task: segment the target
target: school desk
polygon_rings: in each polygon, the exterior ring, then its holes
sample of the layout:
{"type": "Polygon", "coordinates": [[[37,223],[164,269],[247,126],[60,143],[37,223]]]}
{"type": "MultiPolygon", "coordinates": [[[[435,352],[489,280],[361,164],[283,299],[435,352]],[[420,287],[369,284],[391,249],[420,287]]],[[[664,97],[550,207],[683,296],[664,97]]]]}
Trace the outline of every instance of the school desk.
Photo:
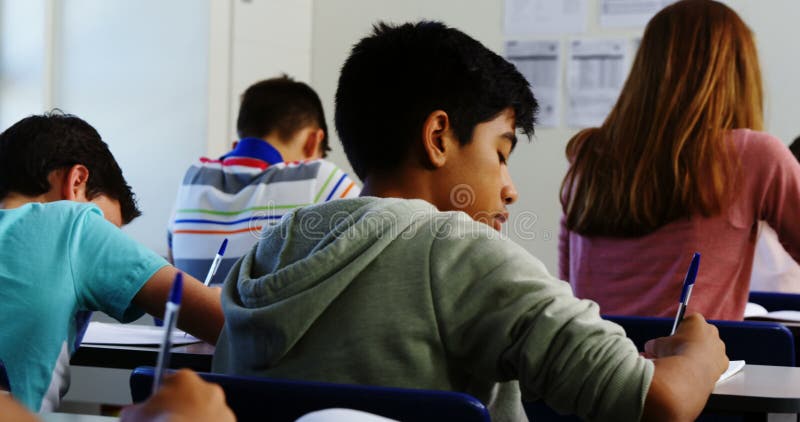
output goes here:
{"type": "Polygon", "coordinates": [[[728,412],[747,415],[747,421],[767,420],[767,413],[800,413],[800,368],[792,367],[752,365],[748,364],[740,372],[716,386],[705,407],[705,411],[712,412],[728,412]]]}
{"type": "MultiPolygon", "coordinates": [[[[82,344],[73,355],[70,361],[71,365],[105,368],[126,369],[133,369],[139,366],[152,366],[156,363],[158,352],[158,346],[101,345],[89,344],[82,344]]],[[[170,368],[188,368],[202,372],[209,372],[215,347],[207,343],[195,343],[191,344],[173,347],[170,357],[170,368]]]]}

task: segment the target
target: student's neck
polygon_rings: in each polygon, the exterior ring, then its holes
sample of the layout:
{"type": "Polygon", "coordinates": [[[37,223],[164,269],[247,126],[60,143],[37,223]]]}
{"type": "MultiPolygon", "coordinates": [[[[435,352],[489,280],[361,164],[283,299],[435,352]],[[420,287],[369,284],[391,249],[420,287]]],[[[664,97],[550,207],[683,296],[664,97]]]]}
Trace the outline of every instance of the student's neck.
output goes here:
{"type": "Polygon", "coordinates": [[[0,209],[12,209],[20,207],[29,203],[42,202],[49,202],[53,200],[48,197],[48,194],[44,194],[32,197],[23,195],[15,192],[11,192],[5,197],[0,201],[0,209]]]}
{"type": "Polygon", "coordinates": [[[368,176],[364,181],[360,196],[370,196],[386,198],[423,199],[433,204],[433,197],[427,188],[425,183],[421,183],[417,178],[406,174],[391,174],[393,175],[373,176],[368,176]]]}

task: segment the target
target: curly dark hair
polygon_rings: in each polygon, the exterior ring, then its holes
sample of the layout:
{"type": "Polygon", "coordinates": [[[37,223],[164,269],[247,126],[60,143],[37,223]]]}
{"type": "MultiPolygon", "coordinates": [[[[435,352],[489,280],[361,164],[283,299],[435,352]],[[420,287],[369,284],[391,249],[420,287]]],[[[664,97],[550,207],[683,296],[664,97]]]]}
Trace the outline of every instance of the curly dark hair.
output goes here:
{"type": "Polygon", "coordinates": [[[69,168],[77,164],[85,165],[89,171],[89,176],[86,186],[86,194],[89,200],[102,194],[119,201],[123,222],[126,224],[142,214],[137,206],[133,192],[125,180],[119,166],[107,146],[95,129],[85,121],[76,116],[55,110],[46,114],[29,116],[19,121],[0,134],[0,200],[13,192],[29,196],[37,196],[50,191],[51,187],[48,177],[52,171],[69,168]]]}

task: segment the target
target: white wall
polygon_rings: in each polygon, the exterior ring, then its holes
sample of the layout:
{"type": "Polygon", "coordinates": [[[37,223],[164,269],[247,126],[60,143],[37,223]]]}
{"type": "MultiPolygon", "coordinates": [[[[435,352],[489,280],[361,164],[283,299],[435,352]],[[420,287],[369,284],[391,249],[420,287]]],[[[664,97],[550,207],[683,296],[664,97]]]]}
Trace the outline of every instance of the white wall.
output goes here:
{"type": "Polygon", "coordinates": [[[797,106],[800,95],[800,79],[797,75],[800,68],[800,48],[797,44],[796,26],[800,19],[800,0],[764,0],[760,1],[744,0],[721,0],[739,13],[755,34],[762,69],[765,92],[765,120],[766,130],[782,139],[787,144],[800,135],[800,111],[797,106]]]}
{"type": "Polygon", "coordinates": [[[166,252],[166,226],[173,204],[179,181],[192,159],[205,153],[208,44],[208,3],[195,0],[145,0],[108,2],[104,0],[70,0],[60,2],[56,15],[57,27],[54,105],[82,117],[95,127],[110,147],[138,198],[143,215],[124,229],[139,241],[162,255],[166,252]]]}
{"type": "Polygon", "coordinates": [[[25,116],[39,112],[44,108],[44,84],[45,58],[41,53],[45,48],[45,2],[41,0],[20,2],[11,0],[0,0],[0,94],[0,131],[25,116]]]}
{"type": "MultiPolygon", "coordinates": [[[[351,46],[370,31],[371,24],[379,20],[402,22],[424,18],[441,20],[471,35],[499,54],[503,54],[504,39],[503,26],[504,1],[406,0],[402,2],[390,0],[316,0],[314,4],[314,19],[312,51],[312,82],[322,98],[329,119],[329,127],[333,128],[332,114],[338,71],[346,58],[351,46]]],[[[563,147],[576,130],[564,126],[553,129],[537,129],[535,138],[531,144],[520,143],[510,160],[511,173],[520,193],[520,200],[511,208],[512,218],[505,229],[511,237],[544,262],[553,273],[557,268],[557,241],[560,206],[558,202],[558,189],[566,169],[563,147]],[[536,216],[535,220],[515,220],[514,215],[520,215],[524,210],[536,216]],[[534,235],[524,238],[515,234],[515,226],[524,228],[534,235]]],[[[800,19],[800,0],[727,0],[729,4],[740,13],[756,33],[762,61],[767,97],[766,129],[788,142],[800,133],[800,121],[795,103],[800,96],[800,83],[795,76],[800,65],[800,54],[790,41],[796,37],[791,30],[800,19]]],[[[562,40],[562,53],[565,52],[566,41],[574,37],[635,37],[641,35],[643,29],[602,30],[597,22],[599,0],[589,0],[590,24],[586,34],[556,34],[555,38],[562,40]]],[[[334,149],[332,159],[342,166],[347,162],[337,138],[331,142],[334,149]]],[[[562,94],[561,105],[567,100],[562,94]]]]}
{"type": "Polygon", "coordinates": [[[253,83],[285,73],[300,81],[311,83],[311,68],[312,0],[214,0],[211,4],[211,36],[209,46],[210,55],[208,155],[214,157],[227,152],[236,136],[236,122],[241,94],[253,83]]]}

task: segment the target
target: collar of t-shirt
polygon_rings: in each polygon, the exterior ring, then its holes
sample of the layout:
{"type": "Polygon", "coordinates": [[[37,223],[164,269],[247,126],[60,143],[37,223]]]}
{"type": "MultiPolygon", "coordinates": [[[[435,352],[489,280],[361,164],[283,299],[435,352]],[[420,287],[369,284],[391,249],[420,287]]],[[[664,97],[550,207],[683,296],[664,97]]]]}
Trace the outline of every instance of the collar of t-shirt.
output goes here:
{"type": "Polygon", "coordinates": [[[280,152],[267,142],[259,138],[243,138],[238,141],[236,148],[221,157],[222,159],[235,158],[251,158],[263,161],[271,165],[284,162],[280,152]]]}

